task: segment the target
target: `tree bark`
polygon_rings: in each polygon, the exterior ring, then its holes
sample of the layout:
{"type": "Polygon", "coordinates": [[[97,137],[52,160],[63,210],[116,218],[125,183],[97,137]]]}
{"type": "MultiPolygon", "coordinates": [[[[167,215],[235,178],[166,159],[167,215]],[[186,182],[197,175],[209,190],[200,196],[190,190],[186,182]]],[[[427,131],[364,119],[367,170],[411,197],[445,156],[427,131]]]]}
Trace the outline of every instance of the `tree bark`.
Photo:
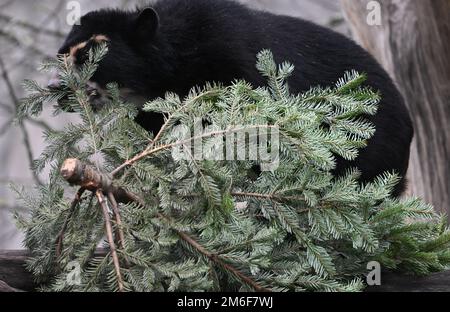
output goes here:
{"type": "Polygon", "coordinates": [[[369,11],[367,5],[370,0],[341,0],[342,6],[355,38],[365,48],[381,63],[394,79],[403,95],[413,118],[415,129],[415,137],[411,153],[408,195],[416,195],[433,204],[438,212],[450,213],[450,56],[450,0],[380,0],[382,25],[378,26],[370,26],[367,21],[369,11]]]}

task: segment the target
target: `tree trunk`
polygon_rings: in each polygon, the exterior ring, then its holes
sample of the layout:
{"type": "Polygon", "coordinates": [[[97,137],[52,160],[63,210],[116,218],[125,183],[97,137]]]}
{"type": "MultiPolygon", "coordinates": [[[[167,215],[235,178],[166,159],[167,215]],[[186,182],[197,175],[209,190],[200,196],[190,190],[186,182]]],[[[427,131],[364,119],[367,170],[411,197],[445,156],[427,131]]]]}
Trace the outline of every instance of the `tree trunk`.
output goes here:
{"type": "Polygon", "coordinates": [[[411,153],[409,176],[409,195],[414,194],[433,204],[437,211],[450,213],[450,56],[450,0],[381,0],[377,1],[361,0],[341,0],[343,9],[356,40],[372,54],[376,57],[396,82],[405,99],[414,122],[415,130],[415,137],[411,153]],[[381,4],[381,26],[370,26],[367,20],[372,8],[367,6],[369,2],[381,4]]]}

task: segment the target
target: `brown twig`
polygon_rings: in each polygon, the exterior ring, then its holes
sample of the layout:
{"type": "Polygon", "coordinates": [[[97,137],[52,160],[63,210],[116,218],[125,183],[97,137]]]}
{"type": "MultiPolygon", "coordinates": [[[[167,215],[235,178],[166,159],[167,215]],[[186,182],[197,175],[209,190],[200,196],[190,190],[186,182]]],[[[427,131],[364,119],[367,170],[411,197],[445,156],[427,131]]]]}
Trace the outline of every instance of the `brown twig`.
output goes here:
{"type": "Polygon", "coordinates": [[[155,141],[146,149],[132,158],[128,160],[118,167],[111,172],[111,176],[113,177],[119,173],[123,169],[149,156],[162,151],[198,140],[206,138],[214,137],[247,130],[254,128],[273,128],[276,126],[268,125],[251,125],[249,126],[233,128],[230,128],[223,130],[214,131],[174,142],[159,146],[155,146],[155,141]]]}
{"type": "MultiPolygon", "coordinates": [[[[67,228],[67,225],[72,215],[74,210],[80,201],[81,195],[85,190],[89,190],[95,193],[103,212],[107,237],[110,247],[118,283],[119,289],[122,293],[124,289],[122,276],[120,270],[120,264],[113,236],[113,231],[106,201],[102,191],[105,191],[112,194],[114,189],[111,179],[105,174],[99,172],[92,167],[87,165],[83,165],[78,159],[67,159],[63,164],[60,171],[63,178],[71,184],[81,186],[74,200],[73,200],[69,214],[58,237],[57,244],[57,255],[60,254],[62,243],[62,239],[67,228]]],[[[121,226],[122,225],[119,212],[114,198],[113,206],[113,210],[118,226],[120,244],[123,244],[124,238],[121,226]]]]}
{"type": "MultiPolygon", "coordinates": [[[[18,107],[20,101],[14,89],[13,84],[10,78],[5,65],[2,58],[0,56],[0,64],[1,74],[3,79],[5,83],[10,97],[16,107],[18,107]]],[[[24,145],[25,146],[30,167],[33,165],[33,155],[29,138],[28,132],[23,123],[20,123],[19,126],[21,130],[23,135],[24,145]]],[[[36,171],[32,170],[32,174],[35,181],[38,185],[43,185],[42,181],[41,181],[39,176],[36,171]]]]}
{"type": "Polygon", "coordinates": [[[69,209],[69,212],[65,220],[62,228],[57,237],[56,244],[56,254],[57,258],[59,258],[62,252],[63,246],[63,241],[65,232],[67,229],[68,224],[76,208],[80,202],[83,194],[85,190],[84,188],[80,188],[74,198],[69,209]]]}
{"type": "Polygon", "coordinates": [[[117,278],[118,286],[120,292],[124,291],[123,281],[121,273],[120,264],[113,236],[113,231],[107,205],[106,204],[106,200],[100,188],[95,193],[103,212],[105,223],[107,237],[109,244],[109,246],[111,253],[117,278]]]}
{"type": "Polygon", "coordinates": [[[237,197],[250,197],[259,199],[263,199],[275,201],[275,200],[280,201],[300,201],[304,202],[306,197],[302,196],[286,196],[272,193],[268,194],[257,193],[237,192],[232,192],[231,195],[237,197]]]}
{"type": "Polygon", "coordinates": [[[232,266],[223,261],[217,254],[212,253],[207,250],[201,245],[191,237],[185,233],[177,230],[177,234],[186,242],[217,265],[221,266],[226,270],[230,272],[246,284],[252,287],[255,291],[260,292],[270,292],[270,290],[260,285],[255,281],[232,266]]]}
{"type": "MultiPolygon", "coordinates": [[[[132,159],[128,160],[118,167],[111,172],[111,176],[114,177],[122,170],[143,158],[144,158],[153,153],[163,149],[173,147],[170,145],[166,145],[161,149],[153,149],[159,142],[159,141],[174,117],[176,113],[180,112],[187,108],[192,104],[199,100],[201,98],[216,93],[213,89],[202,94],[195,97],[188,101],[178,108],[176,112],[169,115],[169,116],[158,132],[155,137],[146,148],[146,149],[137,155],[135,155],[132,159]]],[[[187,140],[186,139],[186,143],[193,140],[197,138],[192,138],[187,140]]]]}

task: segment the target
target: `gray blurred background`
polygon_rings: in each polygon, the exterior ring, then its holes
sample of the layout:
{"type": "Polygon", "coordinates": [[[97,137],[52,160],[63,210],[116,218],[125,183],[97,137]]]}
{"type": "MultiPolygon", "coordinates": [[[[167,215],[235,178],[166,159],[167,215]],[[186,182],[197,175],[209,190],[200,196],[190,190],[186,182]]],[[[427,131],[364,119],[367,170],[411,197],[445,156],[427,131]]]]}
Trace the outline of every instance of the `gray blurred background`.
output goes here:
{"type": "MultiPolygon", "coordinates": [[[[16,229],[12,217],[12,212],[21,209],[10,187],[11,183],[25,186],[25,192],[32,192],[35,185],[46,180],[46,171],[40,176],[36,176],[29,170],[31,161],[39,155],[43,147],[42,131],[47,128],[60,128],[72,117],[68,116],[52,118],[48,108],[40,120],[26,120],[24,126],[14,125],[13,121],[16,101],[25,95],[21,85],[22,79],[35,79],[44,85],[49,78],[36,70],[43,58],[54,56],[70,27],[66,22],[68,0],[47,0],[43,1],[21,0],[0,0],[0,68],[1,72],[0,89],[0,249],[9,249],[20,248],[22,236],[16,229]]],[[[297,16],[314,21],[319,24],[330,26],[344,33],[348,33],[337,0],[240,0],[250,6],[282,14],[297,16]]],[[[108,7],[134,8],[136,4],[141,4],[145,1],[105,0],[96,1],[86,0],[80,0],[82,14],[99,8],[108,7]]]]}

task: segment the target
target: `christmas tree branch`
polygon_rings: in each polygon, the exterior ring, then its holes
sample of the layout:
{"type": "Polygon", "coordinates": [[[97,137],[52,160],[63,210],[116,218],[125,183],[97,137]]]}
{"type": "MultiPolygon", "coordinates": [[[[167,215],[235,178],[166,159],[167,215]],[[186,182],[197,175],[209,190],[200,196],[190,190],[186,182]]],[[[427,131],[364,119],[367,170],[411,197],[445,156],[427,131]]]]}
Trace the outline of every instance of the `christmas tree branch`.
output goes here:
{"type": "Polygon", "coordinates": [[[125,249],[125,240],[123,230],[123,226],[118,205],[113,193],[109,192],[108,193],[108,201],[111,203],[113,211],[115,216],[117,227],[116,236],[118,236],[119,240],[119,246],[122,250],[125,249]]]}
{"type": "MultiPolygon", "coordinates": [[[[202,98],[217,93],[217,90],[210,90],[199,95],[186,102],[186,103],[178,108],[174,113],[170,114],[158,132],[155,137],[145,149],[145,150],[140,153],[111,172],[111,176],[113,177],[122,170],[127,167],[131,165],[137,161],[155,152],[152,151],[152,150],[160,139],[169,126],[172,120],[176,114],[182,112],[183,110],[202,98]]],[[[173,145],[166,145],[167,148],[171,148],[173,145]]],[[[189,139],[193,141],[193,138],[189,139]]],[[[156,150],[159,151],[159,149],[156,150]]]]}
{"type": "Polygon", "coordinates": [[[255,290],[259,292],[269,292],[270,290],[260,285],[255,281],[238,270],[230,265],[226,263],[216,254],[211,253],[191,237],[185,233],[177,230],[177,234],[185,241],[210,260],[223,268],[228,271],[241,280],[241,281],[250,286],[255,290]]]}
{"type": "MultiPolygon", "coordinates": [[[[101,205],[105,219],[107,234],[115,267],[117,278],[118,276],[119,290],[123,288],[123,282],[120,273],[120,268],[114,241],[112,237],[112,230],[103,192],[109,194],[108,197],[114,198],[113,209],[119,228],[121,227],[120,214],[117,207],[114,208],[117,204],[115,198],[118,202],[125,203],[134,202],[144,206],[145,202],[137,195],[120,188],[113,185],[113,181],[107,174],[101,173],[91,166],[82,163],[77,159],[67,159],[63,164],[61,168],[61,173],[64,179],[72,185],[79,185],[81,187],[74,200],[72,206],[79,202],[78,194],[85,190],[89,190],[95,193],[101,205]]],[[[251,287],[256,291],[265,292],[270,290],[260,285],[254,280],[229,264],[224,261],[216,254],[210,252],[197,241],[186,233],[175,229],[178,236],[201,254],[217,265],[226,270],[251,287]]],[[[157,212],[157,216],[170,224],[172,221],[169,217],[157,212]]],[[[119,237],[123,243],[123,232],[119,237]]]]}
{"type": "Polygon", "coordinates": [[[250,197],[251,198],[262,199],[274,201],[300,201],[304,202],[306,197],[302,196],[284,196],[272,193],[267,194],[257,193],[237,192],[232,192],[231,195],[237,197],[241,197],[246,198],[250,197]]]}
{"type": "Polygon", "coordinates": [[[56,256],[59,258],[61,254],[63,248],[63,244],[64,234],[67,230],[68,224],[76,208],[80,202],[82,196],[85,191],[85,188],[81,187],[78,191],[73,200],[69,209],[69,212],[66,218],[59,234],[57,237],[56,244],[56,256]]]}
{"type": "MultiPolygon", "coordinates": [[[[213,131],[196,136],[191,137],[186,139],[163,145],[155,147],[155,140],[150,146],[150,148],[145,149],[145,150],[132,158],[128,160],[118,167],[111,172],[111,177],[117,175],[120,171],[144,158],[154,154],[158,152],[166,150],[198,140],[220,136],[221,136],[233,133],[237,133],[243,131],[247,131],[251,129],[259,129],[264,128],[269,129],[276,128],[276,126],[270,125],[248,125],[250,126],[232,128],[234,127],[223,130],[217,131],[213,131]]],[[[165,125],[168,123],[166,121],[165,125]]]]}

